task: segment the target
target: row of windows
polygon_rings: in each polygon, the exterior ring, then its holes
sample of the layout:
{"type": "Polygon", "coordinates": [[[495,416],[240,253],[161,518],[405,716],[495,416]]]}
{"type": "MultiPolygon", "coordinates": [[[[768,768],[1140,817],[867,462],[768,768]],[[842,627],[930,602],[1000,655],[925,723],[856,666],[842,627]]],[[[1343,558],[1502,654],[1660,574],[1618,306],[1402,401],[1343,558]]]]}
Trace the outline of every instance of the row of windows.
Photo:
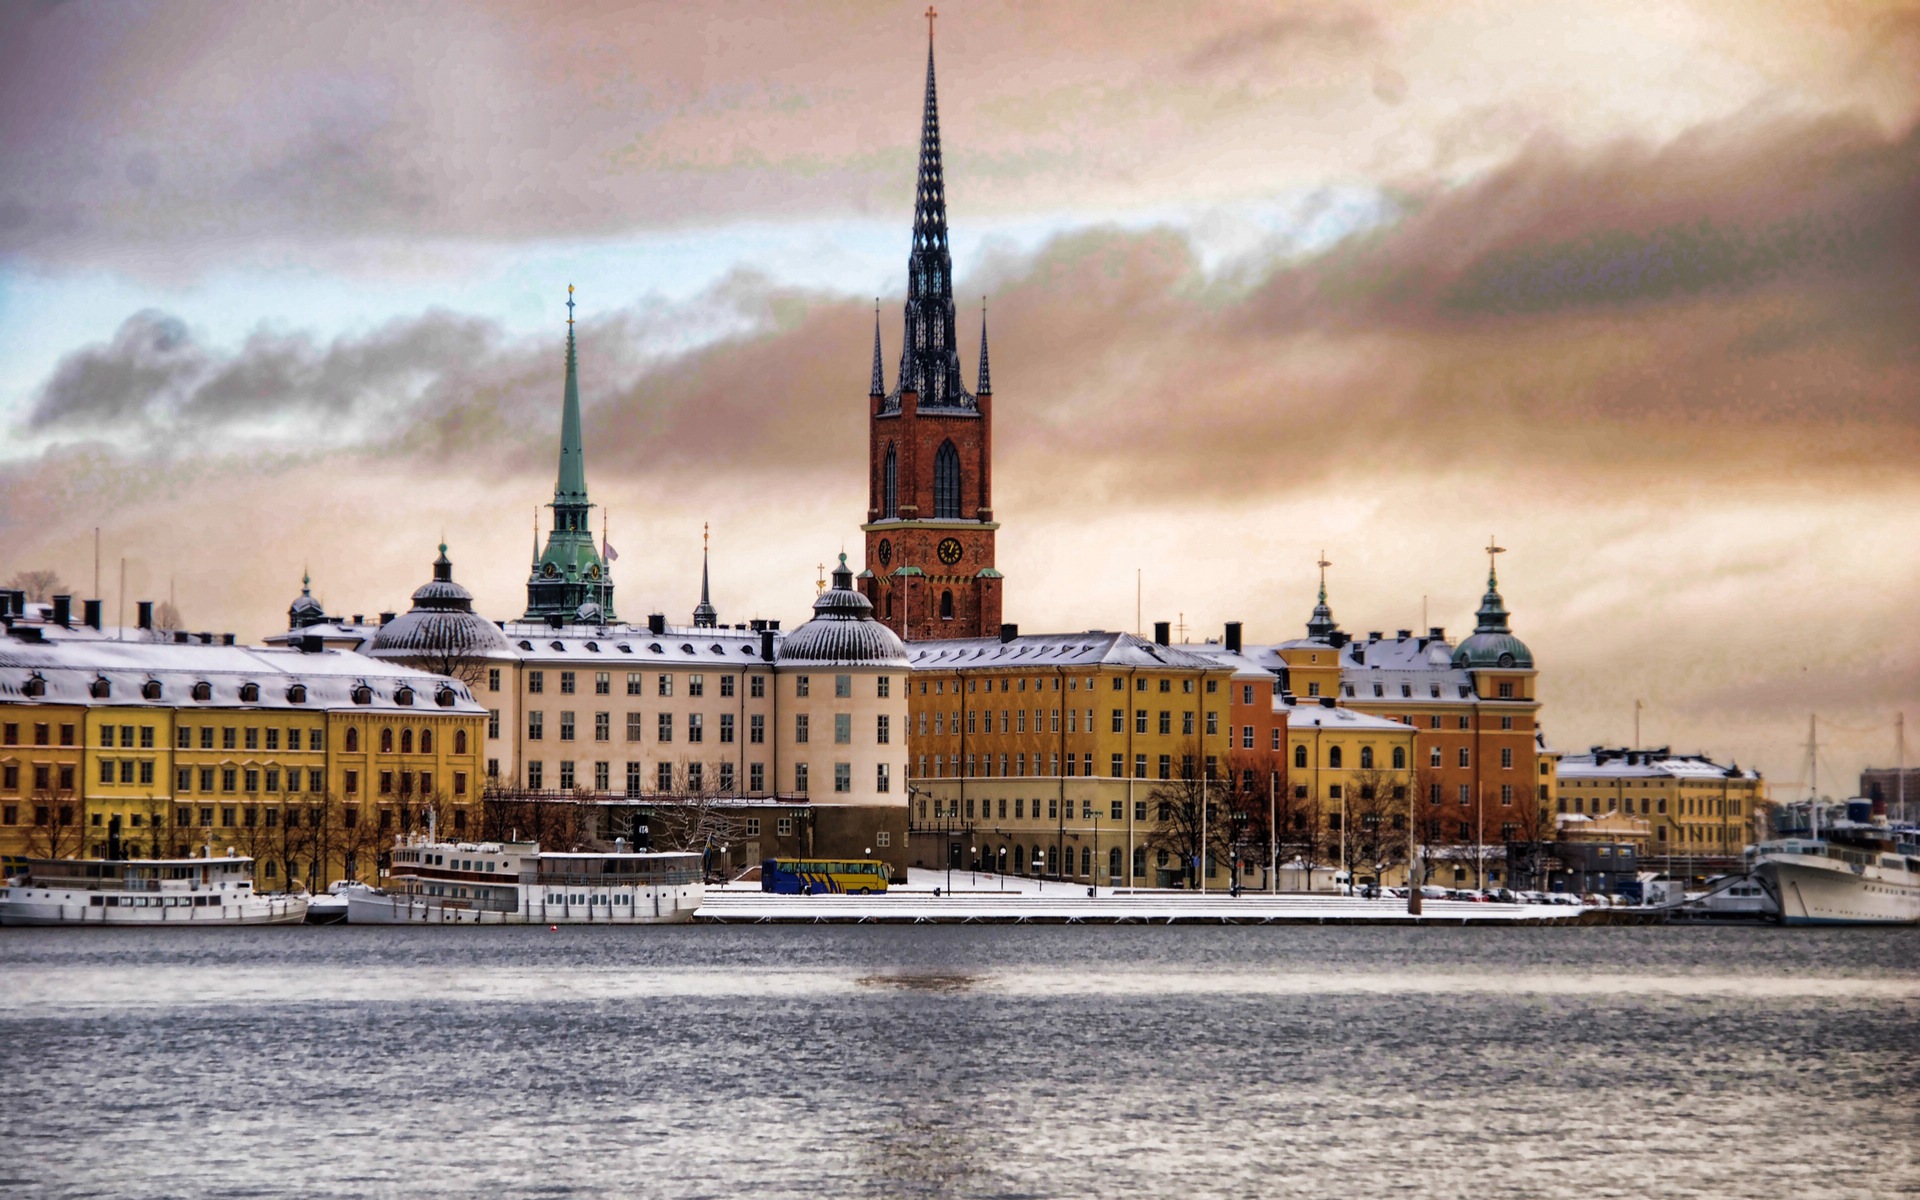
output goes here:
{"type": "MultiPolygon", "coordinates": [[[[176,727],[175,748],[183,750],[198,748],[205,750],[215,749],[216,732],[219,738],[219,749],[230,750],[241,749],[244,733],[244,749],[278,751],[281,747],[283,730],[276,727],[222,727],[206,726],[196,727],[182,725],[176,727]]],[[[294,751],[306,750],[318,752],[324,749],[324,738],[322,729],[303,730],[297,726],[284,729],[286,750],[294,751]]],[[[132,727],[121,726],[121,747],[131,747],[132,727]]],[[[102,725],[102,746],[113,747],[112,727],[102,725]]],[[[147,729],[142,729],[142,747],[151,746],[152,742],[147,729]]],[[[349,740],[354,735],[350,729],[349,740]]]]}
{"type": "MultiPolygon", "coordinates": [[[[666,744],[674,741],[677,721],[676,713],[656,713],[655,740],[666,744]]],[[[707,726],[704,713],[686,714],[684,729],[687,742],[704,743],[707,726]]],[[[625,740],[631,742],[645,740],[645,713],[629,712],[625,714],[624,729],[625,740]]],[[[562,710],[558,714],[557,741],[574,741],[579,737],[576,713],[562,710]]],[[[613,714],[606,712],[593,713],[593,741],[608,742],[612,740],[613,714]]],[[[544,740],[547,727],[544,712],[532,711],[527,714],[527,736],[529,740],[544,740]]],[[[749,714],[748,719],[748,740],[751,745],[765,743],[766,717],[762,714],[749,714]]],[[[726,713],[719,716],[718,742],[731,745],[736,739],[736,714],[726,713]]],[[[489,736],[497,738],[499,734],[499,715],[497,710],[489,713],[489,736]]],[[[881,717],[883,742],[887,717],[881,717]]]]}
{"type": "MultiPolygon", "coordinates": [[[[57,790],[61,792],[71,792],[75,789],[76,769],[73,764],[51,764],[40,763],[33,764],[31,774],[32,790],[38,794],[57,790]]],[[[11,762],[0,765],[0,791],[14,793],[20,790],[23,776],[20,764],[11,762]]]]}
{"type": "MultiPolygon", "coordinates": [[[[53,745],[54,726],[49,722],[31,723],[31,744],[37,746],[53,745]]],[[[0,745],[12,746],[21,744],[21,725],[16,722],[0,723],[0,745]]],[[[58,745],[69,747],[76,745],[76,725],[69,723],[58,724],[58,745]]]]}
{"type": "MultiPolygon", "coordinates": [[[[202,806],[197,808],[182,806],[175,807],[175,826],[185,828],[212,828],[217,826],[223,828],[299,829],[302,825],[302,808],[297,806],[270,806],[202,806]]],[[[388,831],[396,826],[426,828],[431,820],[429,810],[423,809],[415,816],[411,811],[382,804],[378,809],[378,828],[388,831]]],[[[326,810],[318,807],[306,808],[305,824],[309,829],[321,829],[325,824],[326,810]]],[[[345,805],[339,811],[342,826],[350,829],[359,827],[360,808],[345,805]]],[[[467,826],[465,809],[455,809],[452,814],[453,833],[463,832],[467,826]]],[[[142,824],[142,816],[134,813],[132,823],[136,828],[142,824]]],[[[100,824],[98,813],[93,824],[100,824]]]]}
{"type": "MultiPolygon", "coordinates": [[[[1029,764],[1034,776],[1073,778],[1078,774],[1090,778],[1094,776],[1094,755],[1088,752],[1078,760],[1070,753],[1062,757],[1056,752],[1049,752],[1044,760],[1038,752],[1029,757],[1026,753],[974,754],[949,756],[938,754],[931,756],[932,774],[928,774],[929,757],[923,754],[917,757],[917,772],[920,777],[943,778],[951,776],[1020,778],[1029,776],[1029,764]]],[[[1157,755],[1159,780],[1173,779],[1174,763],[1172,754],[1157,755]]],[[[1148,779],[1148,754],[1135,754],[1132,777],[1148,779]]],[[[1124,754],[1111,755],[1110,770],[1112,777],[1122,778],[1126,775],[1124,754]]],[[[1181,778],[1194,778],[1195,758],[1189,753],[1180,756],[1181,778]]],[[[1214,754],[1204,758],[1204,771],[1208,779],[1217,778],[1218,760],[1214,754]]]]}
{"type": "MultiPolygon", "coordinates": [[[[1029,732],[1029,711],[1031,715],[1031,731],[1035,733],[1062,733],[1062,708],[1049,709],[965,709],[965,725],[967,734],[1024,734],[1029,732]]],[[[962,711],[928,711],[923,709],[917,716],[918,735],[928,736],[930,720],[933,737],[960,733],[962,711]]],[[[1065,733],[1074,734],[1082,731],[1081,709],[1064,709],[1065,733]]],[[[1126,732],[1126,710],[1114,707],[1110,712],[1109,732],[1120,735],[1126,732]]],[[[1181,735],[1193,736],[1198,720],[1195,711],[1179,712],[1181,735]]],[[[1173,710],[1160,710],[1158,716],[1157,731],[1164,736],[1173,734],[1173,710]]],[[[1207,711],[1204,726],[1206,736],[1218,736],[1220,727],[1219,712],[1207,711]]],[[[1142,735],[1149,734],[1149,710],[1135,710],[1135,733],[1142,735]]],[[[1095,709],[1084,709],[1084,732],[1095,733],[1095,709]]],[[[1252,729],[1249,725],[1247,735],[1250,740],[1252,729]]]]}
{"type": "MultiPolygon", "coordinates": [[[[657,762],[654,767],[652,790],[663,793],[704,792],[709,784],[705,763],[695,762],[680,764],[657,762]]],[[[528,788],[542,791],[550,785],[567,792],[588,785],[581,777],[575,760],[560,760],[554,778],[549,782],[545,762],[529,761],[525,768],[528,788]]],[[[625,764],[625,792],[631,796],[647,792],[644,764],[630,761],[625,764]]],[[[723,794],[731,794],[736,786],[735,764],[731,762],[718,762],[712,785],[723,794]]],[[[593,791],[610,792],[613,778],[611,762],[599,761],[591,763],[593,791]]],[[[853,791],[852,764],[836,762],[833,766],[833,792],[845,794],[853,791]]],[[[752,794],[766,791],[765,763],[748,763],[747,790],[752,794]]],[[[795,763],[793,791],[808,794],[811,783],[808,763],[795,763]]],[[[875,790],[880,793],[891,793],[890,764],[882,763],[875,765],[875,790]]]]}
{"type": "MultiPolygon", "coordinates": [[[[326,791],[326,772],[320,769],[284,768],[274,767],[257,768],[215,767],[181,767],[176,770],[175,791],[179,793],[245,792],[250,793],[300,792],[304,778],[307,792],[319,794],[326,791]]],[[[348,780],[355,778],[355,773],[347,772],[348,780]]]]}
{"type": "MultiPolygon", "coordinates": [[[[1135,691],[1169,693],[1174,691],[1172,677],[1152,678],[1135,676],[1135,691]]],[[[1028,691],[1027,677],[1000,676],[998,690],[1003,693],[1028,691]]],[[[1062,675],[1055,674],[1033,679],[1033,691],[1062,691],[1062,675]]],[[[945,679],[923,680],[918,693],[924,696],[930,694],[941,695],[946,694],[945,679]]],[[[1094,677],[1079,677],[1067,676],[1065,686],[1068,691],[1080,690],[1084,679],[1084,690],[1091,692],[1095,687],[1094,677]]],[[[995,691],[993,679],[968,678],[966,689],[968,693],[995,691]]],[[[1194,677],[1183,677],[1179,691],[1185,694],[1194,694],[1196,690],[1194,677]]],[[[1125,691],[1125,678],[1116,674],[1111,677],[1111,691],[1125,691]]],[[[1219,679],[1206,679],[1204,693],[1211,695],[1218,693],[1219,679]]],[[[955,679],[953,694],[960,694],[959,680],[955,679]]]]}
{"type": "MultiPolygon", "coordinates": [[[[555,671],[558,694],[570,695],[579,693],[579,676],[587,673],[570,670],[555,671]]],[[[654,694],[660,697],[673,697],[678,679],[675,673],[655,673],[653,677],[654,694]]],[[[631,696],[646,695],[647,672],[626,672],[624,682],[625,694],[631,696]]],[[[535,669],[526,672],[526,689],[529,694],[545,694],[547,670],[535,669]]],[[[686,695],[694,698],[705,697],[706,674],[687,673],[685,680],[686,695]]],[[[592,692],[596,695],[610,695],[613,691],[612,672],[592,672],[592,692]]],[[[849,699],[854,693],[853,674],[837,674],[834,678],[834,695],[849,699]]],[[[736,696],[736,675],[722,673],[718,678],[718,695],[724,699],[736,696]]],[[[758,699],[766,696],[766,674],[748,675],[749,697],[758,699]]],[[[891,694],[891,675],[875,676],[875,697],[888,699],[891,694]]],[[[794,696],[804,698],[810,695],[811,675],[798,675],[794,678],[794,696]]],[[[496,668],[489,671],[489,691],[500,691],[500,671],[496,668]]]]}
{"type": "MultiPolygon", "coordinates": [[[[413,729],[402,728],[397,732],[391,727],[384,727],[379,731],[378,746],[380,753],[395,753],[409,754],[416,753],[416,743],[420,754],[434,753],[434,736],[432,728],[424,728],[418,731],[417,743],[413,729]]],[[[344,736],[344,746],[347,753],[358,752],[362,746],[358,728],[349,727],[344,736]]],[[[453,754],[464,754],[468,752],[468,733],[463,729],[455,729],[453,740],[453,754]]],[[[316,729],[311,749],[319,749],[318,733],[316,729]]]]}
{"type": "MultiPolygon", "coordinates": [[[[1010,819],[1008,797],[997,798],[997,820],[1042,819],[1042,798],[1036,797],[1029,802],[1023,797],[1013,797],[1010,819]]],[[[964,819],[976,819],[976,798],[934,797],[931,802],[933,818],[961,819],[964,805],[964,819]]],[[[1045,799],[1045,819],[1060,820],[1064,803],[1064,819],[1074,819],[1075,800],[1050,797],[1045,799]]],[[[1116,823],[1125,821],[1126,806],[1123,801],[1112,800],[1102,810],[1106,819],[1116,823]]],[[[978,802],[978,819],[995,819],[995,799],[981,797],[978,802]]],[[[1089,798],[1079,800],[1080,820],[1091,821],[1096,819],[1096,805],[1089,798]]],[[[1136,800],[1133,804],[1133,819],[1137,822],[1147,821],[1148,801],[1136,800]]],[[[917,809],[921,818],[928,817],[929,799],[921,798],[917,809]]]]}

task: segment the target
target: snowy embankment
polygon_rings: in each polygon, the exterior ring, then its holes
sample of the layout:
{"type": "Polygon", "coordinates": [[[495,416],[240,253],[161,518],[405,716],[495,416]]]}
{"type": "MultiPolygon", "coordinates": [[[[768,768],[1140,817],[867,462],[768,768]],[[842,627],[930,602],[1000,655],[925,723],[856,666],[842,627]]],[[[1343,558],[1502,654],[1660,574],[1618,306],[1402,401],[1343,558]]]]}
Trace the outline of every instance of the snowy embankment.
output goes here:
{"type": "Polygon", "coordinates": [[[1569,924],[1583,920],[1588,910],[1558,906],[1426,900],[1419,918],[1408,915],[1404,899],[1371,900],[1321,893],[1245,894],[1237,898],[1217,893],[1141,892],[1088,896],[1085,888],[1049,884],[1045,890],[976,891],[964,888],[950,894],[904,888],[879,896],[781,896],[734,888],[709,888],[696,920],[732,923],[1073,923],[1207,924],[1328,923],[1460,925],[1569,924]]]}

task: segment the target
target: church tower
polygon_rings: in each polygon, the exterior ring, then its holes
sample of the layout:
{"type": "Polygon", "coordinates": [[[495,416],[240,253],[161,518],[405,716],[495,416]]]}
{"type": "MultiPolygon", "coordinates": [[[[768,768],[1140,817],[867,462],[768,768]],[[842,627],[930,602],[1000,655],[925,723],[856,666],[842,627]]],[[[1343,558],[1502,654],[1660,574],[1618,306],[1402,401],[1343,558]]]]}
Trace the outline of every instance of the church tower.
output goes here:
{"type": "Polygon", "coordinates": [[[991,505],[991,386],[983,309],[976,395],[964,389],[957,338],[934,72],[932,13],[929,9],[929,48],[915,210],[898,375],[892,390],[887,389],[877,309],[870,388],[870,498],[866,524],[866,565],[859,582],[878,619],[906,641],[997,635],[1002,613],[1002,579],[994,564],[995,523],[991,505]]]}
{"type": "Polygon", "coordinates": [[[557,618],[566,623],[604,624],[614,622],[613,587],[591,531],[591,508],[586,488],[573,318],[573,288],[569,284],[568,321],[559,470],[552,506],[552,525],[544,551],[539,548],[537,537],[528,588],[528,605],[524,620],[549,621],[557,618]]]}

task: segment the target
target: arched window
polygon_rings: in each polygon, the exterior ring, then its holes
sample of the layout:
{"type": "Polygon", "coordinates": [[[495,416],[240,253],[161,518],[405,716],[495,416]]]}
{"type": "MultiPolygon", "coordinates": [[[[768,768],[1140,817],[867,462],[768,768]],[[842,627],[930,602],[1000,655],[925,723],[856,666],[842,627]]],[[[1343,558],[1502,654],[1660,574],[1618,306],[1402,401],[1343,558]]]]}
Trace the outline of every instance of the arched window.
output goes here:
{"type": "Polygon", "coordinates": [[[1342,767],[1343,763],[1343,756],[1341,747],[1335,746],[1329,749],[1328,762],[1328,767],[1337,769],[1342,767]]]}
{"type": "Polygon", "coordinates": [[[943,441],[936,454],[934,488],[934,515],[936,519],[958,519],[961,515],[961,473],[959,456],[951,440],[943,441]]]}
{"type": "Polygon", "coordinates": [[[893,594],[890,590],[885,597],[885,616],[890,620],[893,616],[893,594]]]}
{"type": "Polygon", "coordinates": [[[947,590],[942,593],[940,604],[940,617],[944,620],[953,620],[954,613],[953,596],[951,590],[947,590]]]}
{"type": "Polygon", "coordinates": [[[1091,846],[1083,844],[1080,849],[1080,867],[1079,874],[1084,877],[1092,875],[1091,846]]]}
{"type": "Polygon", "coordinates": [[[1300,745],[1295,747],[1294,754],[1294,768],[1302,770],[1308,769],[1308,752],[1306,746],[1300,745]]]}
{"type": "Polygon", "coordinates": [[[456,730],[455,736],[454,750],[456,754],[465,754],[467,751],[467,734],[465,730],[456,730]]]}
{"type": "Polygon", "coordinates": [[[1374,756],[1372,747],[1368,746],[1361,748],[1360,757],[1360,767],[1363,769],[1370,769],[1374,767],[1374,756]]]}
{"type": "Polygon", "coordinates": [[[394,738],[392,729],[388,727],[381,730],[380,749],[381,753],[391,753],[393,749],[394,738]]]}
{"type": "Polygon", "coordinates": [[[420,751],[424,754],[432,753],[433,741],[432,731],[429,729],[422,729],[420,736],[420,751]]]}
{"type": "Polygon", "coordinates": [[[401,731],[400,740],[400,749],[401,753],[412,753],[414,740],[412,731],[409,729],[401,731]]]}
{"type": "Polygon", "coordinates": [[[893,518],[898,516],[897,468],[896,451],[894,445],[890,443],[887,448],[884,464],[882,516],[888,518],[893,518]]]}
{"type": "Polygon", "coordinates": [[[1026,868],[1026,846],[1016,844],[1013,849],[1012,863],[1013,873],[1017,875],[1025,874],[1026,868]]]}
{"type": "Polygon", "coordinates": [[[1395,746],[1393,750],[1392,755],[1392,763],[1393,769],[1398,770],[1406,769],[1406,752],[1404,747],[1395,746]]]}
{"type": "Polygon", "coordinates": [[[358,730],[350,727],[346,732],[345,743],[345,749],[350,752],[357,752],[359,743],[358,730]]]}
{"type": "Polygon", "coordinates": [[[1122,869],[1122,851],[1117,845],[1109,848],[1107,872],[1108,872],[1109,881],[1121,875],[1122,869]]]}

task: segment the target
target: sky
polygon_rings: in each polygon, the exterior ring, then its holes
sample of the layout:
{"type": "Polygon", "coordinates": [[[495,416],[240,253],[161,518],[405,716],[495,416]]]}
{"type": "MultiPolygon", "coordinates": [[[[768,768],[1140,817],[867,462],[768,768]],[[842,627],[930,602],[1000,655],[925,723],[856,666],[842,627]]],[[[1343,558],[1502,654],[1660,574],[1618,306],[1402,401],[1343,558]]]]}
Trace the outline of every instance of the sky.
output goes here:
{"type": "MultiPolygon", "coordinates": [[[[1630,741],[1638,699],[1643,742],[1762,768],[1785,797],[1805,794],[1808,719],[1820,716],[1822,791],[1850,795],[1861,765],[1893,761],[1895,714],[1920,708],[1920,5],[1827,0],[953,3],[936,20],[940,110],[962,344],[989,320],[996,391],[996,513],[1008,619],[1032,631],[1178,621],[1197,639],[1240,619],[1252,641],[1300,636],[1325,552],[1332,609],[1349,631],[1471,627],[1496,537],[1503,594],[1538,662],[1547,737],[1563,751],[1630,741]]],[[[721,619],[805,619],[820,565],[844,550],[860,566],[868,368],[876,301],[888,363],[897,361],[928,35],[921,3],[91,5],[27,0],[0,9],[0,575],[46,567],[93,593],[96,527],[109,614],[137,599],[173,597],[190,625],[257,638],[281,628],[304,569],[330,612],[403,610],[443,540],[482,612],[516,617],[557,454],[567,285],[576,289],[589,487],[609,527],[621,614],[690,618],[707,524],[721,619]]]]}

